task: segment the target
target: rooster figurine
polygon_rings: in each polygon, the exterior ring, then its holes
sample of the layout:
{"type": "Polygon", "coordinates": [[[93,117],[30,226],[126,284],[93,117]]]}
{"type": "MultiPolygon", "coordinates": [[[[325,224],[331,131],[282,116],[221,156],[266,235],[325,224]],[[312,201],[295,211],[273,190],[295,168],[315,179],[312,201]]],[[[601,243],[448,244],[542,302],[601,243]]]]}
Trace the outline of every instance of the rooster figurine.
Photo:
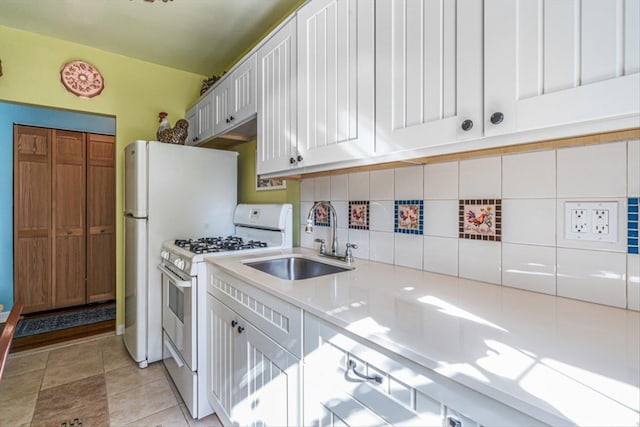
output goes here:
{"type": "Polygon", "coordinates": [[[160,112],[159,114],[160,124],[157,133],[157,140],[161,142],[184,145],[186,139],[188,134],[188,128],[189,124],[187,120],[181,119],[177,121],[175,127],[172,129],[168,120],[166,112],[160,112]]]}
{"type": "Polygon", "coordinates": [[[171,128],[170,127],[170,123],[168,119],[167,120],[168,113],[164,112],[160,112],[158,116],[159,116],[159,123],[160,121],[159,128],[158,126],[156,137],[157,135],[157,140],[160,140],[160,135],[163,130],[171,128]]]}

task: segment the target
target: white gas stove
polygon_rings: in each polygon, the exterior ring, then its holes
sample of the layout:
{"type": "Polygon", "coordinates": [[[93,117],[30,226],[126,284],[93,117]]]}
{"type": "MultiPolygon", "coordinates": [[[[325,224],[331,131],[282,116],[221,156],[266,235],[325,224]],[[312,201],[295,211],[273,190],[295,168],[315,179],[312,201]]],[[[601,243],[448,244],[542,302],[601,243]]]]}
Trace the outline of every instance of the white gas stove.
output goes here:
{"type": "Polygon", "coordinates": [[[162,273],[162,288],[163,362],[181,394],[186,405],[194,418],[201,418],[214,412],[206,399],[206,349],[204,344],[206,340],[206,259],[212,257],[257,253],[292,247],[292,206],[288,204],[241,204],[236,207],[234,214],[235,234],[231,236],[195,237],[185,236],[163,243],[161,254],[161,263],[158,267],[162,273]]]}

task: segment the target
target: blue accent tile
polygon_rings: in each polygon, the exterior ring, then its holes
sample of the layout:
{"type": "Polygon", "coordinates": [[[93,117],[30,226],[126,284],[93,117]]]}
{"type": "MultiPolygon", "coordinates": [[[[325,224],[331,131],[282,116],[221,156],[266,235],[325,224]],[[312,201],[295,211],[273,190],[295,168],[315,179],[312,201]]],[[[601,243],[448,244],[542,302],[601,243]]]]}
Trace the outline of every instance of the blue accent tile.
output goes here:
{"type": "Polygon", "coordinates": [[[640,200],[639,198],[629,198],[628,201],[629,204],[638,205],[640,200]]]}
{"type": "Polygon", "coordinates": [[[638,230],[628,230],[628,237],[631,238],[638,238],[638,230]]]}
{"type": "Polygon", "coordinates": [[[628,253],[632,254],[636,254],[640,253],[638,251],[638,247],[629,247],[628,252],[628,253]]]}
{"type": "Polygon", "coordinates": [[[631,246],[638,246],[638,240],[637,238],[635,239],[628,239],[628,245],[631,246]]]}
{"type": "Polygon", "coordinates": [[[631,213],[638,213],[638,207],[636,204],[635,206],[629,205],[628,208],[628,212],[631,213]]]}
{"type": "Polygon", "coordinates": [[[628,214],[628,220],[631,221],[638,221],[638,216],[637,212],[636,214],[630,214],[632,213],[628,214]]]}
{"type": "Polygon", "coordinates": [[[630,221],[628,224],[628,229],[638,230],[638,222],[630,221]]]}

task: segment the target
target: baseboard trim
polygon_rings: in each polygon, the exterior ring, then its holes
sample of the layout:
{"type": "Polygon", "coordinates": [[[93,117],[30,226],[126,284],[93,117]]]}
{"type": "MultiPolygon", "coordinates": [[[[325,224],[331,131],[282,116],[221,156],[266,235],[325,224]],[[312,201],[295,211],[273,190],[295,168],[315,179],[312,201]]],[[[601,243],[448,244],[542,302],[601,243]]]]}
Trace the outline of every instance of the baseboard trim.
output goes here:
{"type": "Polygon", "coordinates": [[[116,325],[116,332],[115,330],[116,335],[123,335],[124,333],[124,328],[125,330],[124,324],[120,324],[116,325]]]}

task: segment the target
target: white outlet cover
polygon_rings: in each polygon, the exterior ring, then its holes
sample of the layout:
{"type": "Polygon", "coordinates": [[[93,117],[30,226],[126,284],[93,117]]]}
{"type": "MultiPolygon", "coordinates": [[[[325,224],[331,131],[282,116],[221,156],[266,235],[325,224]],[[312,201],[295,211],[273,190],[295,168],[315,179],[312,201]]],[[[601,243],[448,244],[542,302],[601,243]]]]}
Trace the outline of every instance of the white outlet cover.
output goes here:
{"type": "Polygon", "coordinates": [[[618,202],[565,202],[565,239],[570,240],[605,242],[617,242],[618,226],[618,202]],[[579,211],[585,215],[575,215],[579,211]]]}

